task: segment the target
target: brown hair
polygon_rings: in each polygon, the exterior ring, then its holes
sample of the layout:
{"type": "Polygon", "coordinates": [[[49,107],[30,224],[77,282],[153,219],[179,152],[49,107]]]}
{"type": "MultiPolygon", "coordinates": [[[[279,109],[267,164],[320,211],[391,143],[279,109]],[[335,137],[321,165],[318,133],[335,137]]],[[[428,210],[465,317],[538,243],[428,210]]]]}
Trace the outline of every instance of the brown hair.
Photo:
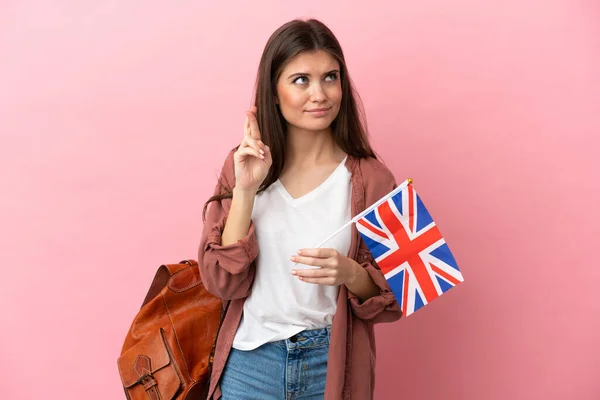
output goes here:
{"type": "MultiPolygon", "coordinates": [[[[320,21],[313,19],[305,21],[297,19],[284,24],[273,33],[266,44],[259,65],[255,89],[255,103],[257,107],[257,119],[262,141],[270,147],[273,162],[271,167],[259,189],[259,193],[267,188],[280,177],[285,161],[286,122],[275,101],[277,83],[283,69],[290,60],[302,52],[322,50],[327,51],[339,62],[342,93],[342,98],[339,113],[331,125],[332,133],[335,142],[345,153],[358,158],[377,157],[369,144],[365,117],[360,98],[353,86],[346,65],[342,49],[338,41],[330,29],[320,21]]],[[[213,196],[204,204],[203,219],[209,202],[232,197],[232,189],[220,183],[224,192],[213,196]]]]}

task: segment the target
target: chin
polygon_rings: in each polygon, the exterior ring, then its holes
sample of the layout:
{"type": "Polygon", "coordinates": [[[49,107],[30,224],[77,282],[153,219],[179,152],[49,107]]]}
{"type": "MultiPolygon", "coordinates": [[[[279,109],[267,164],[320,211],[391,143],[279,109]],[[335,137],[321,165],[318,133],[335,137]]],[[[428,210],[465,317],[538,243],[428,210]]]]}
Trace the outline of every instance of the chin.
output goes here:
{"type": "Polygon", "coordinates": [[[331,121],[323,121],[319,123],[305,124],[306,125],[301,128],[308,130],[309,131],[321,131],[327,129],[331,126],[331,121]]]}
{"type": "Polygon", "coordinates": [[[295,124],[298,128],[309,131],[321,131],[329,128],[332,124],[333,120],[329,118],[325,119],[315,119],[311,121],[301,121],[297,124],[295,124]]]}

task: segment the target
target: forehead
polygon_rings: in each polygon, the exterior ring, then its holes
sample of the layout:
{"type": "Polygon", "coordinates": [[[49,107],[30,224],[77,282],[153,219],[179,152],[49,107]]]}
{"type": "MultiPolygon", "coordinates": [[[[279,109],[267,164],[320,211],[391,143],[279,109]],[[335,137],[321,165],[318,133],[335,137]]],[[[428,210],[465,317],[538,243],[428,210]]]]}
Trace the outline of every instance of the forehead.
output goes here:
{"type": "Polygon", "coordinates": [[[335,58],[328,52],[321,50],[315,51],[305,51],[292,58],[284,68],[281,75],[286,76],[298,72],[321,74],[332,70],[339,69],[339,64],[335,58]]]}

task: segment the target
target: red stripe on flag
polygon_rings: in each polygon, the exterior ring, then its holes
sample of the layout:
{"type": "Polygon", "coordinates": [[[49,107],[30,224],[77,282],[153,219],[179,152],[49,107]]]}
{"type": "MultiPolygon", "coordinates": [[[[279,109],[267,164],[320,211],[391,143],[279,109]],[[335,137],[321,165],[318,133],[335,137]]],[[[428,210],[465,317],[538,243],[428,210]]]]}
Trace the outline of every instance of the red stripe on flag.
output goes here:
{"type": "Polygon", "coordinates": [[[378,264],[384,274],[401,265],[405,262],[409,263],[428,303],[438,296],[435,286],[432,281],[426,266],[420,256],[419,253],[443,237],[436,226],[431,228],[411,241],[406,230],[400,221],[393,212],[388,202],[381,204],[378,208],[379,215],[386,226],[393,235],[395,240],[399,246],[399,250],[380,260],[378,264]]]}
{"type": "Polygon", "coordinates": [[[413,255],[415,256],[410,257],[408,261],[418,282],[427,301],[430,302],[438,296],[437,291],[429,273],[427,270],[425,265],[421,258],[418,254],[413,255]]]}
{"type": "Polygon", "coordinates": [[[388,235],[383,231],[377,229],[373,227],[369,224],[365,223],[363,219],[360,219],[358,222],[359,224],[372,232],[387,239],[389,239],[388,235]]]}
{"type": "Polygon", "coordinates": [[[429,263],[433,271],[455,285],[459,284],[461,282],[438,267],[431,263],[429,263]]]}
{"type": "MultiPolygon", "coordinates": [[[[396,217],[392,211],[390,206],[388,202],[385,202],[378,206],[378,210],[380,218],[395,238],[396,232],[400,230],[404,232],[404,228],[401,223],[396,217]]],[[[397,251],[390,256],[389,256],[377,262],[382,272],[385,274],[389,272],[402,264],[394,262],[393,255],[397,253],[397,251]]],[[[396,240],[400,246],[400,242],[396,239],[396,240]]]]}
{"type": "Polygon", "coordinates": [[[408,298],[408,292],[409,288],[408,284],[409,280],[409,273],[408,269],[405,269],[404,272],[403,292],[402,307],[402,312],[405,317],[406,315],[407,304],[408,298]]]}

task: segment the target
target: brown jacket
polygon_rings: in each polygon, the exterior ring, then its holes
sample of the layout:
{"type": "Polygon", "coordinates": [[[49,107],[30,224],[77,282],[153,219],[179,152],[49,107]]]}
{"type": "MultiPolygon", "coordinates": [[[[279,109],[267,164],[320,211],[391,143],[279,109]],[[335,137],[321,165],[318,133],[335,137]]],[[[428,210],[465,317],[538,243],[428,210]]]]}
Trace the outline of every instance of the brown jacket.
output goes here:
{"type": "MultiPolygon", "coordinates": [[[[380,294],[361,303],[359,299],[344,286],[340,287],[336,313],[332,325],[325,393],[324,400],[367,400],[373,398],[376,349],[373,323],[397,321],[402,315],[400,308],[383,275],[375,262],[353,223],[349,256],[364,267],[381,290],[380,294]]],[[[214,399],[221,398],[218,382],[225,365],[242,315],[244,302],[251,290],[255,271],[255,259],[259,252],[253,222],[251,222],[248,234],[236,243],[221,247],[221,236],[231,204],[231,198],[211,203],[207,212],[198,255],[201,277],[208,291],[226,300],[231,300],[217,342],[209,394],[209,399],[214,393],[214,399]]],[[[359,158],[348,156],[345,165],[351,173],[352,191],[351,214],[355,216],[396,187],[395,177],[384,164],[372,158],[359,158]]],[[[221,173],[228,186],[233,187],[235,183],[233,149],[225,161],[221,173]]],[[[218,184],[215,193],[220,193],[220,188],[218,184]]]]}

